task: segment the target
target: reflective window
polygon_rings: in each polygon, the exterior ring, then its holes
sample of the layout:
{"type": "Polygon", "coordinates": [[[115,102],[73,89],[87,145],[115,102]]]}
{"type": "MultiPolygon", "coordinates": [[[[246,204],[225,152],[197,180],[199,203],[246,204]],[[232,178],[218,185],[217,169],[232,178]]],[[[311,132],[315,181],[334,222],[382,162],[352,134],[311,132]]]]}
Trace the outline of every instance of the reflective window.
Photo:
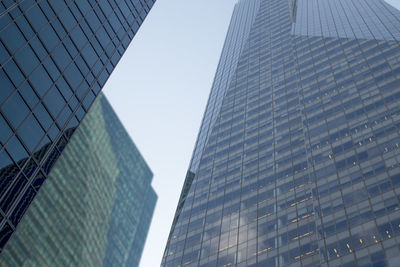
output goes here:
{"type": "Polygon", "coordinates": [[[29,113],[29,109],[23,100],[19,93],[16,93],[3,105],[2,110],[5,115],[11,123],[15,129],[19,126],[19,125],[29,113]]]}
{"type": "Polygon", "coordinates": [[[21,138],[24,143],[31,152],[33,152],[35,147],[38,143],[44,134],[44,131],[43,131],[35,117],[31,114],[24,123],[18,130],[18,134],[21,138]]]}

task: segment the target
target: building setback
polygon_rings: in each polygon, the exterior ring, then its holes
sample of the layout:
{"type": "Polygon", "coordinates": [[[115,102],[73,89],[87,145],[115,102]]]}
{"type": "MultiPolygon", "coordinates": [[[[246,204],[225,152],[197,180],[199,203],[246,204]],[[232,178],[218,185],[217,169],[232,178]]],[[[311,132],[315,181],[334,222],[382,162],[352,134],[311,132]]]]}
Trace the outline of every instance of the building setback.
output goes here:
{"type": "Polygon", "coordinates": [[[131,41],[153,4],[155,0],[81,0],[77,1],[63,0],[54,1],[44,0],[39,1],[25,0],[23,1],[1,1],[0,6],[0,189],[0,253],[30,204],[75,130],[91,105],[131,41]]]}
{"type": "Polygon", "coordinates": [[[398,266],[400,259],[400,148],[400,12],[382,0],[241,0],[235,7],[234,11],[194,151],[162,261],[163,267],[192,266],[212,267],[221,266],[398,266]]]}
{"type": "Polygon", "coordinates": [[[43,186],[0,255],[0,266],[138,266],[157,198],[151,185],[152,173],[124,128],[105,97],[100,94],[83,120],[52,170],[43,186]]]}

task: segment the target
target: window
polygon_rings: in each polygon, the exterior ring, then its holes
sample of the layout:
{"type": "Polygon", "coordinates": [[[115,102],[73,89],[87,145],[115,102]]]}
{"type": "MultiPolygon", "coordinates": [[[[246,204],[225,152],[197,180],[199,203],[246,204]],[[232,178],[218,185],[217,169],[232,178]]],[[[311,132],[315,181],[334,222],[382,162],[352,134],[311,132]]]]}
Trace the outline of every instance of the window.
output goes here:
{"type": "Polygon", "coordinates": [[[39,61],[38,59],[31,48],[30,45],[26,45],[19,53],[15,55],[15,58],[17,62],[22,69],[25,73],[27,75],[31,73],[38,64],[39,66],[39,61]]]}
{"type": "Polygon", "coordinates": [[[89,67],[93,67],[93,66],[96,62],[98,59],[98,57],[93,48],[89,43],[84,49],[83,48],[82,54],[87,63],[88,63],[89,67]]]}
{"type": "Polygon", "coordinates": [[[22,126],[18,129],[18,134],[21,138],[27,147],[32,153],[35,147],[43,136],[44,135],[44,131],[43,131],[35,117],[31,114],[22,126]]]}
{"type": "MultiPolygon", "coordinates": [[[[5,167],[12,164],[12,162],[10,158],[6,152],[5,150],[4,150],[0,152],[0,170],[5,167]]],[[[4,186],[3,181],[2,182],[2,186],[4,186]]]]}
{"type": "Polygon", "coordinates": [[[57,68],[53,60],[49,57],[43,62],[43,63],[48,73],[49,73],[53,80],[57,80],[60,75],[60,73],[57,68]]]}
{"type": "Polygon", "coordinates": [[[54,86],[49,92],[44,99],[44,102],[52,115],[54,116],[52,117],[56,117],[66,104],[65,101],[59,92],[54,86]]]}
{"type": "Polygon", "coordinates": [[[35,52],[39,58],[41,60],[43,60],[46,56],[47,58],[47,53],[44,47],[40,41],[39,41],[38,37],[34,37],[34,38],[30,40],[30,44],[32,48],[35,52]]]}
{"type": "Polygon", "coordinates": [[[74,92],[78,87],[79,86],[83,79],[83,77],[82,75],[75,64],[71,64],[64,74],[66,79],[72,88],[74,92]]]}
{"type": "Polygon", "coordinates": [[[16,21],[19,27],[26,38],[28,40],[34,36],[34,33],[31,27],[27,21],[24,16],[19,16],[16,21]]]}
{"type": "Polygon", "coordinates": [[[4,102],[11,93],[15,90],[14,87],[7,76],[1,68],[0,71],[0,82],[1,86],[0,95],[0,105],[4,102]]]}
{"type": "Polygon", "coordinates": [[[49,129],[49,128],[53,122],[52,118],[42,104],[40,103],[36,108],[34,111],[34,113],[39,120],[40,123],[45,130],[49,129]]]}
{"type": "Polygon", "coordinates": [[[47,73],[44,69],[43,66],[39,66],[39,68],[30,76],[30,80],[32,84],[41,97],[45,94],[52,84],[52,81],[47,73]]]}
{"type": "Polygon", "coordinates": [[[37,5],[33,5],[26,13],[26,15],[33,26],[36,32],[38,32],[42,27],[48,23],[46,17],[37,5]]]}
{"type": "Polygon", "coordinates": [[[43,29],[43,30],[39,32],[39,35],[42,41],[49,51],[53,50],[57,45],[60,41],[60,40],[57,35],[53,29],[49,24],[48,26],[43,29]]]}
{"type": "Polygon", "coordinates": [[[7,144],[6,147],[7,151],[9,152],[11,156],[17,163],[21,163],[22,166],[23,162],[19,162],[23,159],[27,158],[28,156],[27,152],[26,151],[19,140],[18,140],[16,136],[13,136],[7,144]]]}
{"type": "Polygon", "coordinates": [[[76,24],[77,23],[75,19],[69,9],[67,8],[60,14],[59,15],[59,19],[60,19],[67,30],[67,31],[71,31],[72,29],[76,24]]]}
{"type": "Polygon", "coordinates": [[[21,95],[27,103],[31,109],[37,104],[39,100],[34,91],[31,87],[28,82],[25,82],[19,89],[19,91],[21,95]]]}
{"type": "Polygon", "coordinates": [[[21,33],[19,29],[17,28],[16,24],[10,23],[0,34],[0,36],[3,41],[6,45],[12,54],[13,54],[21,47],[26,43],[26,41],[24,37],[21,33]]]}
{"type": "Polygon", "coordinates": [[[13,83],[17,86],[22,83],[25,79],[23,74],[22,74],[16,63],[12,60],[6,64],[4,68],[10,78],[13,83]]]}
{"type": "Polygon", "coordinates": [[[19,125],[23,120],[29,113],[29,109],[23,100],[19,93],[15,93],[4,105],[2,109],[5,115],[11,123],[14,128],[17,128],[19,125]]]}
{"type": "MultiPolygon", "coordinates": [[[[0,130],[1,128],[0,137],[0,141],[3,145],[5,143],[12,134],[12,132],[8,124],[3,117],[3,116],[0,115],[0,130]]],[[[1,159],[0,161],[1,163],[1,159]]]]}
{"type": "Polygon", "coordinates": [[[82,30],[79,26],[72,31],[70,35],[72,39],[76,45],[78,49],[82,49],[82,48],[87,41],[87,39],[82,30]]]}
{"type": "Polygon", "coordinates": [[[0,64],[3,64],[10,56],[7,51],[6,49],[0,41],[0,64]]]}

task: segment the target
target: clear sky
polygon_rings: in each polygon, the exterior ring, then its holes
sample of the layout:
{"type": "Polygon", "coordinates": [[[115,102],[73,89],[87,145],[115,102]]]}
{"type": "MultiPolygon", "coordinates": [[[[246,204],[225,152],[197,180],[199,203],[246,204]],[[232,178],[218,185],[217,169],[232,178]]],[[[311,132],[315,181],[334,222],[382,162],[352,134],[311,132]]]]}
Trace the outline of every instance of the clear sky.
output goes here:
{"type": "Polygon", "coordinates": [[[154,173],[153,186],[159,197],[140,266],[145,267],[160,266],[162,257],[177,204],[196,139],[225,37],[236,0],[157,0],[142,26],[105,86],[104,91],[122,122],[154,173]]]}
{"type": "MultiPolygon", "coordinates": [[[[159,197],[140,265],[142,267],[160,266],[162,257],[178,200],[194,146],[201,121],[233,9],[236,0],[157,0],[153,8],[105,86],[104,91],[118,115],[154,173],[153,186],[159,197]]],[[[393,5],[400,9],[400,0],[387,0],[393,5]]]]}

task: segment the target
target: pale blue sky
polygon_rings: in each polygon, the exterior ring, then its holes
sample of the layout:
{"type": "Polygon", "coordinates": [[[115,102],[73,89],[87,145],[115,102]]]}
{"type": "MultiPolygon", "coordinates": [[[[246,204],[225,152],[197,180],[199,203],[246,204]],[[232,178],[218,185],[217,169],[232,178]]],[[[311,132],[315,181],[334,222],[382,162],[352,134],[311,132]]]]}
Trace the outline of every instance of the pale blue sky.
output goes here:
{"type": "Polygon", "coordinates": [[[166,243],[180,193],[197,136],[203,114],[233,9],[236,0],[157,0],[151,11],[105,86],[104,91],[118,115],[154,173],[153,186],[159,197],[140,266],[145,267],[159,266],[166,243]]]}
{"type": "MultiPolygon", "coordinates": [[[[233,9],[236,0],[157,0],[149,15],[105,86],[104,91],[118,115],[154,173],[153,185],[159,197],[140,265],[142,267],[151,267],[160,265],[172,221],[201,121],[233,9]]],[[[400,0],[387,0],[393,5],[400,9],[400,0]]]]}

